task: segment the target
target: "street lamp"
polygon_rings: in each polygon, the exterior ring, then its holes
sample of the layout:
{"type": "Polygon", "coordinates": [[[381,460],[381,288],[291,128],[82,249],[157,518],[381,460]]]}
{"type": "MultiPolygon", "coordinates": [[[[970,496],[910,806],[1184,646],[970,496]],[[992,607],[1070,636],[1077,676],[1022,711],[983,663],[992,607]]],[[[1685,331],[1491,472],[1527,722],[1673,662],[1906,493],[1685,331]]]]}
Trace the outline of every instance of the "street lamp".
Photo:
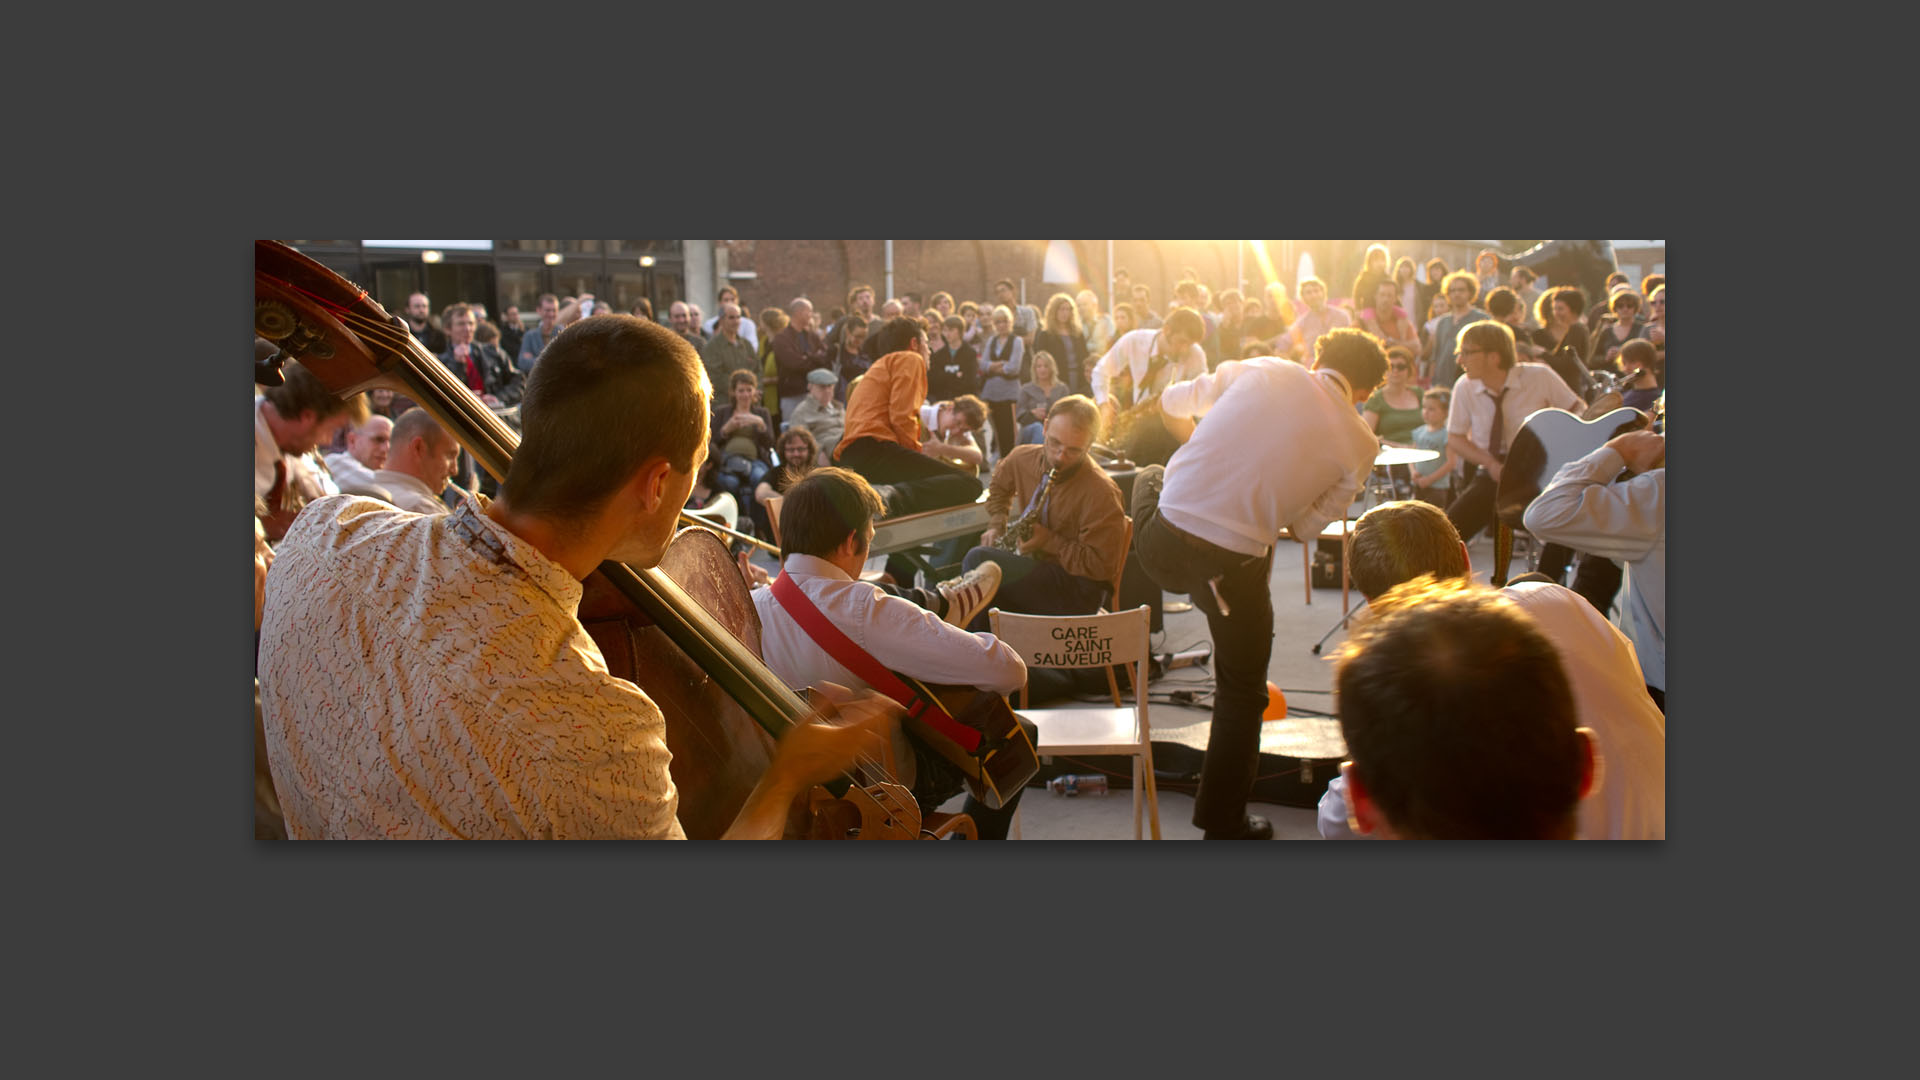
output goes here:
{"type": "Polygon", "coordinates": [[[421,262],[429,264],[436,264],[442,262],[443,258],[443,253],[438,250],[432,250],[430,249],[421,251],[421,262]]]}
{"type": "Polygon", "coordinates": [[[557,252],[549,252],[544,255],[544,261],[546,265],[553,266],[560,265],[563,261],[563,256],[557,252]]]}
{"type": "Polygon", "coordinates": [[[655,258],[651,255],[643,255],[638,258],[638,265],[644,268],[652,267],[655,263],[655,258]]]}

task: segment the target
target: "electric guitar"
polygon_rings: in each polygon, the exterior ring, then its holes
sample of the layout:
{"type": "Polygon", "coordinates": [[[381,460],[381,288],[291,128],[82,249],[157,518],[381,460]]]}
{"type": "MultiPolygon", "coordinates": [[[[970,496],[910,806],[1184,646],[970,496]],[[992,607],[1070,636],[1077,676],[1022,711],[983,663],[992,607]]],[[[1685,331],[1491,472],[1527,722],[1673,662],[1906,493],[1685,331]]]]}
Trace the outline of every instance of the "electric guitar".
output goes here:
{"type": "Polygon", "coordinates": [[[1617,435],[1648,427],[1652,419],[1637,409],[1621,407],[1589,420],[1558,408],[1541,409],[1527,416],[1515,436],[1503,465],[1495,496],[1495,515],[1499,526],[1495,531],[1495,565],[1491,581],[1497,587],[1504,586],[1512,548],[1512,530],[1523,529],[1525,511],[1562,467],[1595,451],[1617,435]]]}

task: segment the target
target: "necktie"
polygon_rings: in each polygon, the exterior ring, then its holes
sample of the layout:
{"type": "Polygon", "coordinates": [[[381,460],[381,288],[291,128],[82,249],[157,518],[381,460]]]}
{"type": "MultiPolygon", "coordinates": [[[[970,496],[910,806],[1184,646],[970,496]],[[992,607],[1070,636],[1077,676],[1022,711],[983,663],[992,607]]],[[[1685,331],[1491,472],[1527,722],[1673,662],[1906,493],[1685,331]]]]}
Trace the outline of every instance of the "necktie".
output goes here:
{"type": "Polygon", "coordinates": [[[481,394],[485,393],[484,381],[478,369],[471,351],[465,346],[461,346],[456,349],[457,357],[464,362],[468,384],[475,394],[481,394]]]}
{"type": "Polygon", "coordinates": [[[1505,454],[1504,437],[1503,400],[1510,387],[1504,387],[1496,394],[1488,389],[1482,391],[1493,397],[1495,403],[1491,430],[1489,451],[1497,460],[1504,461],[1505,454]]]}

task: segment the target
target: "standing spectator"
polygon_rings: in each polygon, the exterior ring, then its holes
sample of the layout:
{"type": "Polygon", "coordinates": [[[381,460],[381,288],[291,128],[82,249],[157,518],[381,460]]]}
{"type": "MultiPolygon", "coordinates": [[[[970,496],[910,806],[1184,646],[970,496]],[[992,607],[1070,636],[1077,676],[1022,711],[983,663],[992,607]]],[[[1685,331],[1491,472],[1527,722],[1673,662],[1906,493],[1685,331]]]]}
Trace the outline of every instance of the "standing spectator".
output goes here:
{"type": "Polygon", "coordinates": [[[1647,323],[1638,320],[1642,298],[1628,288],[1613,293],[1608,302],[1612,320],[1604,322],[1594,340],[1587,358],[1587,367],[1597,370],[1614,370],[1614,359],[1628,340],[1645,338],[1647,334],[1647,323]]]}
{"type": "Polygon", "coordinates": [[[1420,302],[1421,288],[1416,278],[1416,268],[1412,259],[1403,256],[1395,262],[1394,279],[1397,301],[1413,320],[1417,328],[1425,320],[1424,307],[1420,302]]]}
{"type": "MultiPolygon", "coordinates": [[[[1533,341],[1529,333],[1524,329],[1523,308],[1513,289],[1502,287],[1493,290],[1485,299],[1485,308],[1495,320],[1505,323],[1514,333],[1517,358],[1525,362],[1547,363],[1547,349],[1533,341]]],[[[1570,357],[1563,357],[1561,365],[1550,364],[1576,394],[1584,396],[1588,381],[1584,370],[1580,365],[1570,363],[1570,357]]]]}
{"type": "Polygon", "coordinates": [[[996,452],[1003,454],[1015,444],[1018,432],[1014,422],[1014,411],[1019,395],[1025,354],[1023,341],[1014,333],[1014,316],[1007,306],[1001,305],[992,309],[991,322],[994,335],[977,357],[982,379],[980,397],[988,403],[996,452]]]}
{"type": "Polygon", "coordinates": [[[1151,304],[1151,288],[1143,283],[1133,286],[1131,303],[1142,320],[1140,329],[1158,329],[1164,325],[1164,321],[1154,311],[1151,304]]]}
{"type": "Polygon", "coordinates": [[[1135,329],[1140,329],[1138,312],[1130,302],[1123,302],[1115,306],[1112,317],[1113,325],[1113,334],[1108,346],[1110,352],[1113,342],[1135,329]]]}
{"type": "Polygon", "coordinates": [[[410,332],[428,351],[437,356],[447,350],[447,336],[441,329],[432,325],[430,302],[426,293],[414,292],[407,298],[406,315],[410,332]]]}
{"type": "Polygon", "coordinates": [[[1535,285],[1538,276],[1529,268],[1521,265],[1514,265],[1510,274],[1509,286],[1518,298],[1521,309],[1524,313],[1523,328],[1528,333],[1541,327],[1532,312],[1540,291],[1535,285]]]}
{"type": "Polygon", "coordinates": [[[1664,282],[1647,294],[1651,316],[1647,326],[1646,339],[1658,349],[1659,376],[1664,386],[1665,358],[1665,327],[1666,293],[1664,282]]]}
{"type": "Polygon", "coordinates": [[[791,416],[792,410],[804,395],[807,375],[812,370],[825,366],[828,353],[824,336],[813,325],[814,311],[812,303],[804,298],[797,298],[788,306],[789,325],[772,340],[782,416],[791,416]]]}
{"type": "Polygon", "coordinates": [[[1288,289],[1284,282],[1276,281],[1268,284],[1265,289],[1266,297],[1266,313],[1269,317],[1278,319],[1285,326],[1291,326],[1299,316],[1298,307],[1288,298],[1288,289]]]}
{"type": "Polygon", "coordinates": [[[1436,317],[1435,302],[1445,304],[1444,281],[1449,271],[1445,262],[1437,257],[1429,260],[1424,266],[1426,278],[1420,289],[1417,307],[1408,311],[1416,320],[1429,321],[1436,317]]]}
{"type": "Polygon", "coordinates": [[[1575,286],[1558,286],[1544,291],[1537,303],[1536,315],[1544,327],[1534,334],[1534,342],[1547,350],[1543,361],[1550,367],[1558,368],[1569,365],[1574,369],[1584,369],[1591,350],[1588,328],[1580,319],[1586,304],[1585,295],[1575,286]]]}
{"type": "Polygon", "coordinates": [[[517,360],[520,348],[525,336],[525,329],[517,306],[509,304],[504,311],[500,330],[501,336],[500,346],[504,354],[517,360]]]}
{"type": "Polygon", "coordinates": [[[1374,243],[1366,249],[1362,270],[1356,278],[1351,295],[1351,310],[1356,314],[1375,303],[1376,291],[1380,284],[1392,284],[1394,280],[1388,270],[1390,255],[1388,248],[1382,244],[1374,243]]]}
{"type": "Polygon", "coordinates": [[[1498,274],[1499,254],[1491,249],[1482,249],[1476,256],[1476,276],[1479,283],[1479,290],[1481,294],[1489,292],[1493,289],[1502,285],[1498,274]]]}
{"type": "Polygon", "coordinates": [[[1022,338],[1027,340],[1038,328],[1038,319],[1026,313],[1026,306],[1019,303],[1017,291],[1012,280],[1003,278],[995,282],[994,289],[996,305],[1007,307],[1012,317],[1013,331],[1022,338]]]}
{"type": "Polygon", "coordinates": [[[842,320],[840,337],[837,341],[829,339],[828,356],[824,366],[837,377],[836,398],[844,403],[852,382],[867,370],[874,358],[866,355],[871,336],[867,325],[862,323],[857,314],[851,314],[842,320]]]}
{"type": "Polygon", "coordinates": [[[773,345],[776,336],[788,326],[790,321],[786,312],[777,307],[766,307],[759,315],[760,332],[758,352],[760,357],[763,392],[763,406],[783,425],[788,418],[783,413],[779,391],[779,375],[773,345]]]}
{"type": "Polygon", "coordinates": [[[1326,287],[1318,278],[1310,277],[1299,282],[1298,292],[1307,309],[1291,326],[1286,353],[1298,361],[1305,362],[1315,355],[1314,343],[1319,338],[1334,329],[1352,326],[1352,318],[1348,311],[1327,304],[1328,295],[1326,287]]]}
{"type": "Polygon", "coordinates": [[[670,307],[669,312],[672,328],[693,345],[696,351],[703,350],[707,342],[706,338],[698,333],[693,311],[690,305],[682,301],[675,301],[670,307]]]}
{"type": "Polygon", "coordinates": [[[849,323],[856,322],[866,328],[869,334],[878,327],[873,326],[876,321],[874,314],[875,294],[872,286],[862,283],[857,283],[850,288],[847,297],[847,313],[833,321],[825,330],[829,346],[837,344],[849,323]]]}
{"type": "Polygon", "coordinates": [[[721,305],[721,311],[714,335],[702,350],[702,360],[712,386],[716,388],[728,385],[732,371],[743,370],[758,374],[761,364],[757,351],[744,335],[741,310],[736,303],[729,301],[721,305]]]}
{"type": "Polygon", "coordinates": [[[474,341],[475,320],[467,304],[455,304],[442,315],[447,328],[449,343],[438,359],[488,406],[499,408],[519,403],[522,387],[522,375],[495,346],[474,341]]]}
{"type": "Polygon", "coordinates": [[[719,332],[720,321],[724,318],[725,306],[731,303],[743,314],[737,332],[757,353],[758,347],[758,339],[753,321],[744,315],[747,310],[739,301],[737,292],[732,286],[723,286],[718,292],[719,313],[704,323],[702,327],[704,333],[710,338],[719,332]]]}
{"type": "Polygon", "coordinates": [[[1063,292],[1054,294],[1047,303],[1043,327],[1035,336],[1033,347],[1035,354],[1050,353],[1055,361],[1057,376],[1070,393],[1089,393],[1089,374],[1093,361],[1073,297],[1063,292]]]}
{"type": "Polygon", "coordinates": [[[1219,363],[1226,359],[1238,359],[1243,353],[1248,327],[1245,314],[1245,306],[1238,290],[1228,289],[1220,294],[1222,317],[1211,338],[1216,347],[1209,355],[1209,370],[1216,369],[1219,363]]]}
{"type": "Polygon", "coordinates": [[[629,313],[636,317],[651,322],[657,322],[651,300],[645,297],[638,297],[633,304],[629,313]]]}
{"type": "Polygon", "coordinates": [[[540,295],[537,302],[538,324],[525,332],[516,355],[519,370],[530,373],[546,345],[559,333],[561,328],[558,320],[560,305],[558,298],[552,293],[540,295]]]}
{"type": "MultiPolygon", "coordinates": [[[[868,331],[860,350],[869,365],[882,354],[879,350],[880,342],[875,331],[887,321],[903,315],[902,304],[896,299],[889,299],[880,306],[879,318],[868,324],[868,331]]],[[[848,314],[842,322],[844,336],[858,320],[858,312],[848,314]]]]}
{"type": "Polygon", "coordinates": [[[1103,355],[1116,335],[1111,316],[1102,313],[1097,295],[1090,289],[1082,289],[1075,298],[1082,325],[1086,333],[1089,355],[1103,355]]]}
{"type": "Polygon", "coordinates": [[[928,398],[932,401],[952,400],[969,394],[977,396],[980,388],[980,375],[976,351],[965,339],[966,322],[959,314],[946,317],[940,328],[942,345],[930,358],[928,382],[928,398]]]}
{"type": "Polygon", "coordinates": [[[930,299],[929,304],[930,309],[937,314],[942,324],[948,318],[955,314],[955,304],[952,295],[945,291],[936,291],[930,299]]]}
{"type": "MultiPolygon", "coordinates": [[[[1429,377],[1432,386],[1452,388],[1461,374],[1455,354],[1459,331],[1472,323],[1491,319],[1490,314],[1473,304],[1479,293],[1479,281],[1472,273],[1462,270],[1447,275],[1442,282],[1443,292],[1448,308],[1447,313],[1436,320],[1432,332],[1432,343],[1423,374],[1429,377]]],[[[1456,391],[1455,406],[1460,405],[1456,391]]]]}
{"type": "Polygon", "coordinates": [[[1399,291],[1395,284],[1383,276],[1377,283],[1367,305],[1356,309],[1361,327],[1380,338],[1385,346],[1400,346],[1412,354],[1420,348],[1418,331],[1410,313],[1397,304],[1399,291]]]}
{"type": "Polygon", "coordinates": [[[1121,303],[1131,303],[1133,295],[1132,284],[1129,271],[1123,267],[1115,267],[1112,276],[1112,295],[1109,299],[1111,304],[1115,306],[1121,303]]]}
{"type": "Polygon", "coordinates": [[[990,309],[971,301],[960,304],[959,313],[966,323],[963,341],[978,353],[991,333],[990,324],[990,309]]]}
{"type": "MultiPolygon", "coordinates": [[[[1585,320],[1589,339],[1597,333],[1601,322],[1608,310],[1606,303],[1596,303],[1591,305],[1587,311],[1585,320]]],[[[1607,276],[1605,287],[1605,296],[1610,299],[1615,292],[1629,287],[1630,280],[1624,272],[1615,271],[1607,276]]]]}

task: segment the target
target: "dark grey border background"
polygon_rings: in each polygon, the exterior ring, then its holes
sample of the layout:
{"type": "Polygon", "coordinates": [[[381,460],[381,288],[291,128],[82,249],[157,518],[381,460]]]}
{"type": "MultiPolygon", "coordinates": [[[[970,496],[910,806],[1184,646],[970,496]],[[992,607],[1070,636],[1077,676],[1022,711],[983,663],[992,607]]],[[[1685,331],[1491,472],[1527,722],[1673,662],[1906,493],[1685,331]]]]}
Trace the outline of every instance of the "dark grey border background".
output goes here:
{"type": "MultiPolygon", "coordinates": [[[[1781,334],[1747,331],[1720,316],[1717,343],[1749,378],[1705,384],[1710,354],[1682,364],[1670,609],[1676,642],[1667,844],[1473,848],[1450,845],[1039,845],[991,847],[260,845],[248,839],[243,518],[190,483],[138,487],[132,574],[118,579],[148,619],[122,660],[86,655],[70,680],[105,703],[80,711],[90,733],[61,757],[20,763],[54,786],[36,799],[78,825],[54,898],[61,938],[109,947],[103,1000],[141,1007],[152,1024],[212,1022],[210,1037],[320,1064],[391,1038],[450,1035],[433,1066],[468,1061],[551,1065],[578,1042],[618,1048],[609,1064],[651,1066],[660,1054],[803,1068],[844,1068],[841,1035],[874,1033],[875,1011],[916,1048],[903,1067],[998,1059],[986,1034],[1000,1027],[1031,1063],[1072,1069],[1096,1040],[1146,1068],[1226,1070],[1188,1037],[1276,1045],[1240,1068],[1272,1071],[1309,1060],[1330,1035],[1368,1033],[1367,1060],[1431,1061],[1429,1044],[1383,1049],[1375,1019],[1401,1010],[1495,1022],[1527,1042],[1648,1010],[1708,972],[1740,969],[1754,897],[1813,887],[1747,871],[1778,863],[1795,821],[1818,811],[1785,795],[1824,791],[1831,758],[1789,758],[1776,716],[1806,726],[1815,703],[1789,699],[1751,643],[1762,635],[1786,637],[1803,601],[1773,566],[1785,520],[1757,524],[1738,484],[1701,481],[1756,472],[1775,491],[1794,483],[1771,470],[1784,432],[1750,419],[1790,369],[1781,334]],[[782,1032],[823,1048],[816,1062],[777,1039],[782,1032]]],[[[571,109],[549,108],[557,145],[536,156],[482,112],[469,130],[500,179],[437,168],[439,120],[341,98],[304,107],[362,127],[396,152],[330,159],[312,138],[256,150],[246,121],[190,175],[160,169],[140,179],[189,239],[149,268],[168,329],[166,393],[186,406],[163,425],[166,462],[231,461],[235,489],[253,238],[298,235],[922,235],[1353,235],[1656,234],[1697,260],[1684,291],[1738,303],[1732,285],[1776,257],[1740,198],[1687,188],[1687,151],[1663,152],[1658,180],[1601,173],[1573,190],[1546,173],[1513,183],[1496,167],[1456,183],[1465,165],[1524,151],[1528,132],[1477,149],[1463,136],[1414,155],[1442,177],[1368,166],[1328,118],[1328,144],[1307,147],[1270,100],[1221,113],[1202,95],[1175,114],[1100,137],[1070,105],[1041,110],[1015,134],[1038,139],[1060,121],[1073,149],[1030,146],[989,169],[984,146],[938,168],[916,132],[890,153],[878,119],[924,108],[870,78],[823,86],[811,59],[806,89],[871,104],[808,108],[771,85],[689,102],[685,118],[596,107],[604,130],[571,136],[571,109]],[[853,177],[837,175],[785,137],[800,127],[821,141],[849,126],[875,134],[853,177]]],[[[107,440],[82,448],[97,476],[124,474],[126,449],[107,440]]],[[[1300,94],[1284,104],[1293,117],[1351,103],[1300,94]]],[[[1002,111],[984,100],[959,106],[962,129],[1002,111]]],[[[1802,658],[1838,644],[1825,630],[1796,648],[1802,658]]],[[[266,123],[289,106],[277,96],[254,107],[266,123]]],[[[1605,1055],[1584,1027],[1578,1053],[1605,1055]]]]}

